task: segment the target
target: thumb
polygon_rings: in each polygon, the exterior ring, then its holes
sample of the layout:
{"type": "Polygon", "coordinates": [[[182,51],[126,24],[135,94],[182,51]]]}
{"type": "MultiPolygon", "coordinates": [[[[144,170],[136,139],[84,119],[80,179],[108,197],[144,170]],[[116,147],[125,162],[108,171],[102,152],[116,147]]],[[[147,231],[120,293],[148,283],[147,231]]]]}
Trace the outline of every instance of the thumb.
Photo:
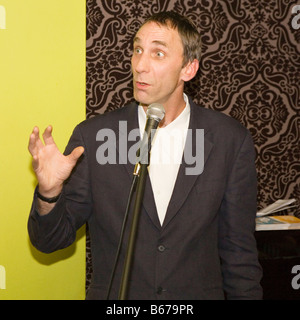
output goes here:
{"type": "Polygon", "coordinates": [[[83,153],[84,152],[84,148],[82,146],[78,146],[80,147],[75,148],[68,157],[71,162],[74,162],[74,166],[75,164],[79,158],[83,153]]]}

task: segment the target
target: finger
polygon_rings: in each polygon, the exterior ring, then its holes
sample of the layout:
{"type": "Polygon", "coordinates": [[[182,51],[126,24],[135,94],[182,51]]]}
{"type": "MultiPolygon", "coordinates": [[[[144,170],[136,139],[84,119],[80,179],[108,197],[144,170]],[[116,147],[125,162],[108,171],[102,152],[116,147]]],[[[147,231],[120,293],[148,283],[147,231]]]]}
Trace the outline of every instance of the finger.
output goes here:
{"type": "Polygon", "coordinates": [[[37,155],[34,155],[33,157],[32,164],[33,170],[36,171],[38,169],[39,165],[39,160],[37,155]]]}
{"type": "Polygon", "coordinates": [[[52,131],[53,129],[51,125],[49,125],[45,130],[43,134],[43,139],[46,145],[55,143],[53,138],[52,135],[52,131]]]}
{"type": "Polygon", "coordinates": [[[82,146],[78,146],[80,147],[75,148],[68,157],[71,162],[73,162],[73,165],[75,165],[77,161],[83,153],[84,152],[84,148],[82,146]]]}
{"type": "Polygon", "coordinates": [[[32,133],[30,136],[28,145],[28,149],[31,155],[34,156],[36,153],[35,139],[35,135],[32,133]]]}
{"type": "Polygon", "coordinates": [[[39,137],[39,128],[35,126],[30,136],[29,140],[28,149],[32,156],[36,154],[37,154],[39,148],[43,147],[43,144],[39,137]]]}

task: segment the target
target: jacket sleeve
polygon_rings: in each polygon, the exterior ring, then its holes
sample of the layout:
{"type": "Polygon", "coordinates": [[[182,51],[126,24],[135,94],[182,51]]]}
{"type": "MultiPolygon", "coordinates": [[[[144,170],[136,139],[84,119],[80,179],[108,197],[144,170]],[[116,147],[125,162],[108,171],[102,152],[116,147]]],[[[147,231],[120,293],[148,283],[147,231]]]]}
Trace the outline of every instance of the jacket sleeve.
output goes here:
{"type": "Polygon", "coordinates": [[[255,221],[257,206],[257,179],[255,165],[255,152],[251,136],[248,130],[241,146],[232,167],[223,201],[221,206],[219,230],[219,250],[221,259],[225,293],[228,299],[262,299],[262,289],[260,285],[262,274],[261,266],[258,261],[258,256],[256,242],[254,235],[255,229],[255,221]]]}
{"type": "MultiPolygon", "coordinates": [[[[88,157],[85,149],[84,153],[78,161],[69,178],[65,183],[60,197],[55,206],[47,215],[40,216],[37,210],[37,197],[35,192],[28,222],[28,231],[31,242],[37,249],[43,252],[48,253],[64,248],[72,244],[76,237],[76,232],[88,219],[91,213],[92,207],[91,194],[89,182],[88,157]]],[[[74,131],[66,148],[65,154],[69,154],[75,147],[80,146],[85,147],[80,131],[79,126],[77,126],[74,131]]]]}

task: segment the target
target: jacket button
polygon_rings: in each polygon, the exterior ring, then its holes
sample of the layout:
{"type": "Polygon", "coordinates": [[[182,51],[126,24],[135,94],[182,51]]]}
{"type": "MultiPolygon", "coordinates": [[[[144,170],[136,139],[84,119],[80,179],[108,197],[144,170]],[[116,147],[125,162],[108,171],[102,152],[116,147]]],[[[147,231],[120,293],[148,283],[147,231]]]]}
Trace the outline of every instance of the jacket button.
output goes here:
{"type": "Polygon", "coordinates": [[[164,252],[166,248],[165,247],[164,245],[159,245],[158,248],[159,253],[160,252],[164,252]]]}
{"type": "Polygon", "coordinates": [[[160,295],[161,293],[162,295],[163,289],[162,287],[158,287],[156,293],[160,295]]]}

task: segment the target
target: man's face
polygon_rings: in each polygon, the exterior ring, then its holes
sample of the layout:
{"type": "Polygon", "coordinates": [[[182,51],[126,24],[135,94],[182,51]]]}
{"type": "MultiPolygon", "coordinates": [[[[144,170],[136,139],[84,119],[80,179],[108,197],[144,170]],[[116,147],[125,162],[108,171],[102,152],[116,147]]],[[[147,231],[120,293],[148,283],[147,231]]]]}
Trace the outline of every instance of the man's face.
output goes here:
{"type": "Polygon", "coordinates": [[[134,95],[135,99],[145,106],[155,102],[160,103],[166,106],[171,103],[174,103],[178,97],[182,98],[183,87],[184,83],[182,79],[183,49],[183,45],[177,30],[163,26],[161,26],[154,22],[148,22],[138,32],[134,41],[134,49],[131,64],[132,62],[133,79],[134,95]]]}

